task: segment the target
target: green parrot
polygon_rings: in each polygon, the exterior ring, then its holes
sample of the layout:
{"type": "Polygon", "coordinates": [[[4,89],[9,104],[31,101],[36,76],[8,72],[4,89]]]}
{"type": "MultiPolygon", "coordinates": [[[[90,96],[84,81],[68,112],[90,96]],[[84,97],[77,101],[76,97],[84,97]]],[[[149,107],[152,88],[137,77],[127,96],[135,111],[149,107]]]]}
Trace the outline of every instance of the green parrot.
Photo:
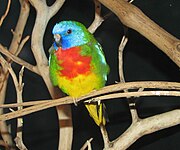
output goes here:
{"type": "MultiPolygon", "coordinates": [[[[87,94],[94,90],[98,90],[104,86],[107,80],[107,76],[109,72],[109,67],[107,63],[101,46],[83,24],[75,21],[61,21],[55,25],[52,32],[54,36],[55,41],[50,49],[50,56],[49,60],[50,70],[50,77],[52,82],[54,86],[58,86],[63,92],[70,96],[74,98],[78,98],[79,97],[87,94]]],[[[106,119],[104,113],[104,104],[100,103],[100,104],[89,103],[91,104],[85,104],[85,105],[90,114],[90,115],[98,126],[106,124],[106,119]]]]}

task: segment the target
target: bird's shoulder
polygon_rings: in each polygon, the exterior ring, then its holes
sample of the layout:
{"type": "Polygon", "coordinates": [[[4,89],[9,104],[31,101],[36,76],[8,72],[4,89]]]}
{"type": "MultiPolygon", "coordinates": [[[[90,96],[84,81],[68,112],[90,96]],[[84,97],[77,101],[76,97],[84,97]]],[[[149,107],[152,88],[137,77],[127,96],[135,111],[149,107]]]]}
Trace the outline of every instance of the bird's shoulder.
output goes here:
{"type": "Polygon", "coordinates": [[[102,51],[102,48],[100,44],[95,40],[91,40],[91,41],[85,44],[81,45],[80,44],[81,54],[83,56],[96,54],[94,53],[98,53],[98,51],[102,51]]]}

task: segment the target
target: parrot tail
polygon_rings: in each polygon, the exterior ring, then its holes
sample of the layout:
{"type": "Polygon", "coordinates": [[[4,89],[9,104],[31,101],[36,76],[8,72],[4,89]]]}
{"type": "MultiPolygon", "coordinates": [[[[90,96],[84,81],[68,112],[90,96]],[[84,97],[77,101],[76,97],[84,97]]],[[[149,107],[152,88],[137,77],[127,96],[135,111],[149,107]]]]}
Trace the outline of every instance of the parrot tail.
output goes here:
{"type": "Polygon", "coordinates": [[[102,125],[106,126],[105,125],[108,120],[107,113],[105,111],[105,105],[103,103],[97,104],[99,103],[94,103],[90,104],[85,104],[86,107],[89,112],[90,116],[94,119],[95,123],[99,126],[102,125]]]}

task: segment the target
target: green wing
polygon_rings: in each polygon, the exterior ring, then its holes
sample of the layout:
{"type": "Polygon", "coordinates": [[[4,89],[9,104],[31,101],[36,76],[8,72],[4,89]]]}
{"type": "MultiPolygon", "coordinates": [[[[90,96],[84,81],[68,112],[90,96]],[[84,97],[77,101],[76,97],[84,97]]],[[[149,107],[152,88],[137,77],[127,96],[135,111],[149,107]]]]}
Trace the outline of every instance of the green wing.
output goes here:
{"type": "Polygon", "coordinates": [[[103,53],[101,45],[94,39],[92,41],[86,44],[81,46],[81,55],[84,56],[92,56],[91,66],[92,70],[101,80],[101,85],[98,87],[100,88],[104,86],[106,81],[107,81],[107,76],[109,72],[109,67],[106,61],[104,53],[103,53]]]}
{"type": "MultiPolygon", "coordinates": [[[[109,67],[106,61],[104,53],[103,53],[101,45],[94,39],[93,40],[93,41],[87,44],[81,46],[81,55],[86,56],[92,56],[91,66],[91,70],[95,73],[100,80],[101,81],[98,87],[95,88],[98,89],[104,86],[106,82],[108,73],[109,73],[109,67]]],[[[94,120],[95,122],[98,126],[103,125],[105,126],[106,122],[107,121],[108,121],[106,112],[105,111],[105,106],[102,102],[101,104],[87,104],[85,105],[90,114],[90,115],[94,120]]]]}
{"type": "Polygon", "coordinates": [[[51,46],[51,48],[49,50],[50,55],[49,58],[49,64],[50,78],[52,82],[53,85],[56,86],[58,85],[58,73],[61,67],[60,68],[59,61],[57,59],[56,55],[54,54],[55,50],[53,46],[51,46]]]}

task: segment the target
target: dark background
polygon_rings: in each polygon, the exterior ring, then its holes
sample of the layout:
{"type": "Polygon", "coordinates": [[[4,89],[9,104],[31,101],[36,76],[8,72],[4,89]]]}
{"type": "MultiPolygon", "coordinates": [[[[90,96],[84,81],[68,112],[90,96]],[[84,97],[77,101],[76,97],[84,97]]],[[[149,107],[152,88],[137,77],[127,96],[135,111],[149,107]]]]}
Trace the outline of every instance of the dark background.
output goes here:
{"type": "MultiPolygon", "coordinates": [[[[150,42],[138,33],[135,31],[130,29],[128,34],[129,40],[124,53],[124,71],[126,81],[156,80],[167,81],[180,81],[180,75],[179,68],[163,53],[150,42]]],[[[24,119],[23,135],[25,144],[29,150],[56,150],[58,147],[58,122],[55,107],[25,116],[24,119]]],[[[144,13],[167,31],[178,38],[180,38],[180,33],[179,29],[180,25],[180,0],[136,0],[132,3],[140,8],[144,13]]],[[[102,45],[109,65],[111,69],[108,79],[107,85],[116,83],[114,81],[119,81],[118,74],[118,60],[117,56],[118,52],[118,46],[123,35],[123,26],[116,16],[113,13],[98,29],[95,33],[95,37],[102,45]]],[[[54,24],[62,20],[74,20],[82,22],[87,28],[92,23],[94,15],[94,4],[92,0],[67,0],[62,8],[50,21],[47,27],[44,39],[44,47],[48,58],[48,49],[51,45],[53,41],[51,33],[54,24]]],[[[103,148],[103,143],[99,129],[89,116],[83,104],[80,104],[76,107],[72,104],[74,131],[73,150],[80,149],[83,144],[93,136],[92,146],[94,150],[98,150],[103,148]]],[[[174,150],[180,149],[180,126],[177,126],[167,129],[142,137],[129,148],[129,150],[149,150],[153,149],[174,150]]],[[[107,125],[107,129],[111,140],[115,139],[127,129],[131,122],[130,114],[126,99],[115,99],[117,100],[106,101],[107,110],[110,121],[107,125]]],[[[175,108],[179,108],[180,104],[179,98],[169,97],[141,97],[136,99],[139,116],[143,118],[175,109],[175,108]]],[[[26,69],[25,70],[23,81],[25,83],[23,95],[24,101],[28,101],[46,99],[51,99],[45,85],[40,77],[26,69]]],[[[20,6],[18,0],[13,0],[9,14],[0,29],[0,43],[7,47],[8,47],[11,41],[12,37],[11,29],[14,29],[18,18],[20,6]]],[[[35,63],[30,47],[30,39],[20,54],[20,57],[32,64],[36,64],[35,63]]],[[[7,91],[6,103],[15,103],[16,95],[12,79],[10,78],[7,91]]],[[[30,13],[23,37],[27,35],[31,35],[35,19],[35,11],[32,7],[30,13]]],[[[2,16],[6,8],[7,0],[1,0],[0,5],[0,16],[2,16]]],[[[13,138],[15,137],[16,125],[16,119],[8,121],[8,124],[12,124],[13,138]]],[[[110,12],[109,10],[104,7],[102,9],[102,14],[105,15],[110,12]]],[[[20,66],[14,63],[13,67],[17,73],[20,69],[20,66]]],[[[52,4],[54,0],[48,0],[48,5],[52,4]]]]}

